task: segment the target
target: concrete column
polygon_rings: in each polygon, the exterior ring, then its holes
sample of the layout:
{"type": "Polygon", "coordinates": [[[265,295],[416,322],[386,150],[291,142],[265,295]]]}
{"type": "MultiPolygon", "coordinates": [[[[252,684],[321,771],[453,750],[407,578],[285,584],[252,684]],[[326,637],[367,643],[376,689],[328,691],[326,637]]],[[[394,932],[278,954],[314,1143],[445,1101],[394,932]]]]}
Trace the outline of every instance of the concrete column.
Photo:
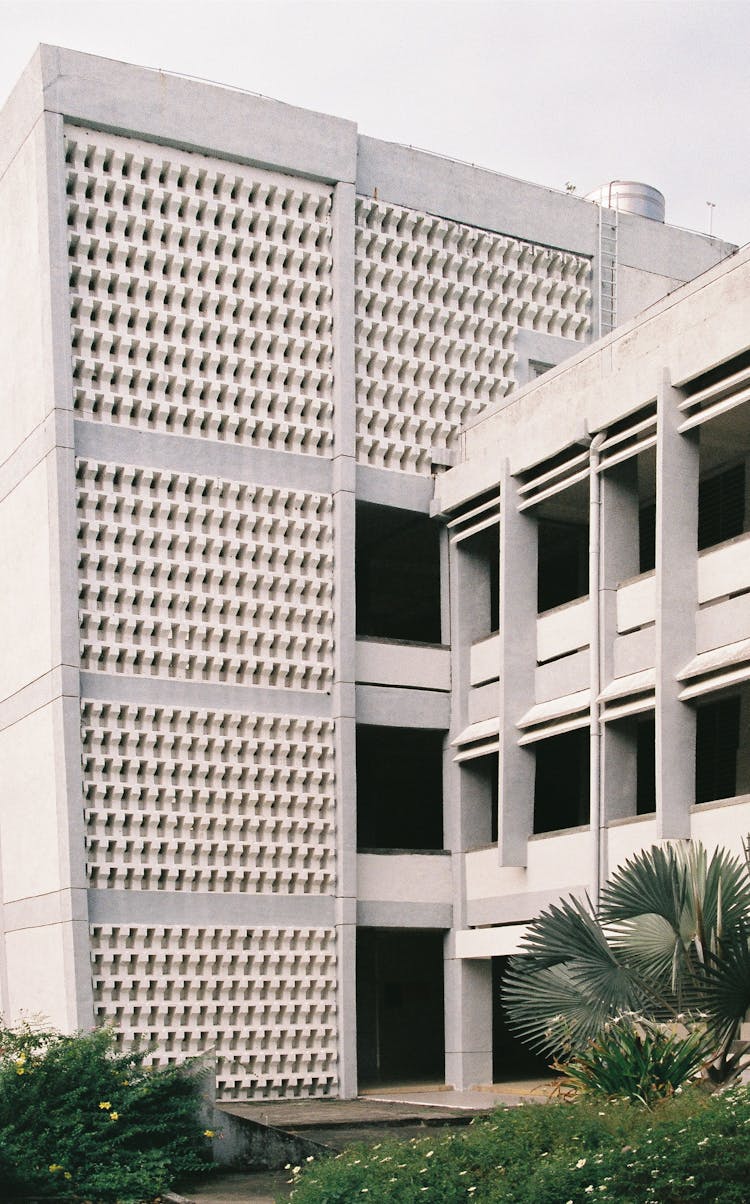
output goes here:
{"type": "Polygon", "coordinates": [[[639,503],[637,458],[633,457],[600,474],[601,523],[600,544],[600,602],[601,662],[603,683],[609,683],[614,675],[613,664],[614,644],[617,633],[616,605],[618,585],[639,574],[639,503]]]}
{"type": "MultiPolygon", "coordinates": [[[[459,1089],[492,1080],[492,1026],[491,963],[467,961],[455,957],[455,932],[466,926],[465,850],[478,842],[480,801],[477,797],[477,785],[469,770],[463,769],[452,760],[455,750],[448,742],[445,760],[444,783],[446,806],[446,845],[452,852],[453,888],[453,931],[446,936],[444,971],[446,1083],[459,1089]]],[[[450,638],[452,650],[450,742],[468,723],[468,699],[470,687],[470,656],[472,643],[487,634],[486,569],[470,551],[468,544],[453,542],[449,548],[450,638]]]]}
{"type": "MultiPolygon", "coordinates": [[[[617,588],[623,582],[637,575],[639,570],[639,507],[637,458],[633,457],[600,474],[600,525],[599,618],[601,686],[605,687],[614,678],[614,647],[617,636],[617,588]]],[[[604,827],[611,820],[634,814],[636,761],[634,740],[619,725],[604,724],[602,733],[601,790],[602,807],[601,820],[604,827]]]]}
{"type": "Polygon", "coordinates": [[[690,836],[690,807],[694,800],[695,758],[695,711],[678,700],[677,672],[694,656],[696,650],[698,493],[699,489],[699,445],[696,433],[678,434],[680,392],[671,386],[666,371],[659,383],[657,403],[656,530],[656,788],[657,830],[660,839],[684,838],[690,836]]]}
{"type": "Polygon", "coordinates": [[[55,459],[48,458],[48,490],[50,505],[50,539],[53,622],[52,642],[53,660],[62,666],[62,687],[54,729],[60,839],[60,880],[70,882],[71,898],[69,918],[63,929],[63,942],[67,1007],[71,1028],[87,1028],[94,1024],[93,995],[90,962],[80,718],[77,515],[73,426],[72,347],[69,304],[69,274],[64,124],[61,115],[46,113],[45,122],[47,216],[50,274],[50,336],[56,428],[55,459]]]}
{"type": "Polygon", "coordinates": [[[3,482],[0,492],[0,558],[14,578],[15,630],[5,614],[0,620],[0,774],[5,788],[0,803],[3,920],[2,1007],[10,1020],[22,1010],[44,1013],[55,1027],[71,1031],[94,1023],[89,950],[80,734],[75,487],[63,120],[59,115],[46,112],[30,131],[0,182],[0,220],[13,235],[12,255],[6,243],[1,286],[14,301],[13,318],[4,314],[5,361],[14,400],[0,424],[3,482]]]}
{"type": "Polygon", "coordinates": [[[538,554],[538,530],[536,520],[526,512],[519,512],[517,486],[505,461],[501,471],[500,563],[500,629],[501,651],[500,695],[499,815],[499,859],[502,866],[525,866],[527,857],[527,841],[533,830],[534,786],[535,763],[533,753],[518,744],[518,719],[533,705],[535,696],[538,554]]]}
{"type": "Polygon", "coordinates": [[[461,1091],[475,1085],[492,1083],[492,964],[490,960],[459,959],[454,956],[454,937],[448,936],[446,943],[445,979],[446,1017],[446,1082],[461,1091]]]}
{"type": "Polygon", "coordinates": [[[357,1095],[356,1022],[356,810],[355,635],[355,437],[356,425],[354,343],[354,272],[355,190],[352,184],[338,183],[334,190],[333,211],[334,460],[333,477],[335,584],[336,604],[334,610],[335,673],[332,710],[335,726],[337,825],[337,865],[336,910],[338,964],[338,993],[339,1095],[346,1099],[357,1095]]]}

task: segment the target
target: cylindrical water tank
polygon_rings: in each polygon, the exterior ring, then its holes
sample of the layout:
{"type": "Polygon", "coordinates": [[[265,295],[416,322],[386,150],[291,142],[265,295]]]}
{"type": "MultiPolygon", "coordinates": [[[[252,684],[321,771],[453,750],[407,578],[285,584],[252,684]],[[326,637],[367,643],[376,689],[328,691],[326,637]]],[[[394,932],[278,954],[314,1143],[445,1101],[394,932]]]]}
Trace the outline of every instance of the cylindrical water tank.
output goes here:
{"type": "Polygon", "coordinates": [[[646,217],[663,223],[665,219],[665,197],[657,188],[641,182],[620,180],[614,180],[595,189],[586,195],[586,199],[596,202],[601,206],[646,217]]]}

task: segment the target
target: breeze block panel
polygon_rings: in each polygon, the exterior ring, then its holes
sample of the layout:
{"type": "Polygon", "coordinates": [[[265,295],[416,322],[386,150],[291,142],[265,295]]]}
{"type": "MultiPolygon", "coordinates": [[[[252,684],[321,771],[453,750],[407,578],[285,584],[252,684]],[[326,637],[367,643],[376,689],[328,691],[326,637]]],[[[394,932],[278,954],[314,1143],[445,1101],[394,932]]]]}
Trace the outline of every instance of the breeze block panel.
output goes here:
{"type": "Polygon", "coordinates": [[[78,461],[79,604],[82,669],[188,680],[327,691],[333,675],[333,558],[332,501],[329,495],[250,485],[155,469],[78,461]]]}
{"type": "Polygon", "coordinates": [[[335,820],[333,723],[325,719],[190,710],[158,705],[141,706],[84,700],[82,707],[83,767],[89,884],[117,889],[322,894],[335,890],[335,820]]]}
{"type": "Polygon", "coordinates": [[[584,342],[590,328],[591,262],[584,256],[526,242],[397,205],[360,196],[356,213],[356,292],[357,454],[360,462],[377,467],[429,474],[433,452],[452,447],[462,425],[511,391],[515,383],[514,331],[520,327],[584,342]]]}
{"type": "Polygon", "coordinates": [[[75,411],[85,419],[312,455],[332,454],[332,390],[331,187],[183,150],[68,125],[66,144],[70,283],[75,411]]]}
{"type": "Polygon", "coordinates": [[[206,1054],[216,1054],[218,1098],[278,1098],[335,1094],[337,1083],[335,928],[257,928],[103,924],[91,926],[91,953],[96,1017],[100,1023],[114,1023],[121,1044],[153,1048],[146,1061],[163,1065],[206,1054]]]}

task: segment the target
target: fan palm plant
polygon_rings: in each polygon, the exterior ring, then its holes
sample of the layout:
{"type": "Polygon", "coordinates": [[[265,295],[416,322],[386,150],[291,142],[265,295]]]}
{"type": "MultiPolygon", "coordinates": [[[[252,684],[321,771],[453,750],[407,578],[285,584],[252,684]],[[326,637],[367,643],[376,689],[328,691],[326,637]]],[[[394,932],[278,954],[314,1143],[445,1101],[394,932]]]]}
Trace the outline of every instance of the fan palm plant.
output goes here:
{"type": "Polygon", "coordinates": [[[750,874],[748,864],[719,848],[709,856],[701,842],[656,846],[641,852],[617,870],[603,889],[598,913],[573,896],[547,909],[529,925],[522,953],[511,959],[501,992],[511,1027],[532,1047],[562,1061],[600,1037],[613,1018],[631,1012],[656,1021],[699,1021],[711,1033],[710,1077],[721,1083],[737,1075],[748,1047],[737,1044],[741,1025],[750,1004],[750,874]]]}

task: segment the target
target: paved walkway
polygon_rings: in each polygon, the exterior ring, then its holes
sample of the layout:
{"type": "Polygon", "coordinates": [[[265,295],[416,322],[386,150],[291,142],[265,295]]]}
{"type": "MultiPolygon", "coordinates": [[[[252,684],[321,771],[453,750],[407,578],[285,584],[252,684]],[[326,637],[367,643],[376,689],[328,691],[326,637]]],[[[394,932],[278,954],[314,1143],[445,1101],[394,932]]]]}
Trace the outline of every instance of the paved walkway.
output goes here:
{"type": "Polygon", "coordinates": [[[231,1173],[182,1188],[183,1198],[196,1204],[276,1204],[276,1200],[285,1198],[291,1189],[288,1171],[273,1172],[231,1173]]]}

